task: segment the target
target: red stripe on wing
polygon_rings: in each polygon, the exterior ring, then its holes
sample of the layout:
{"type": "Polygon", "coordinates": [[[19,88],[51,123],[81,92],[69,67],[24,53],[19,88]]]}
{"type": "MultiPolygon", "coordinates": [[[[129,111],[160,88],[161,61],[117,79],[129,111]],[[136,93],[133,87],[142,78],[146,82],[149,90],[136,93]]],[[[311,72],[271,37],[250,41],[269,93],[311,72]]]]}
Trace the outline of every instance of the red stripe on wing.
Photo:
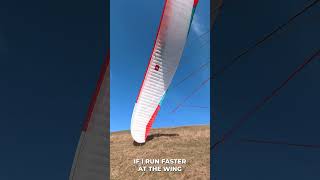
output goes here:
{"type": "Polygon", "coordinates": [[[146,127],[145,139],[147,139],[148,136],[153,123],[160,109],[160,105],[158,105],[156,109],[148,123],[146,127]]]}
{"type": "Polygon", "coordinates": [[[156,42],[158,38],[159,32],[161,27],[162,21],[165,11],[167,3],[167,0],[165,2],[164,9],[163,9],[160,21],[160,25],[159,25],[155,41],[154,42],[153,50],[152,51],[148,64],[147,69],[144,74],[144,78],[142,84],[141,84],[139,92],[137,97],[136,102],[138,102],[139,97],[144,83],[146,76],[147,72],[150,67],[149,67],[151,62],[152,56],[154,52],[156,44],[156,42]]]}
{"type": "Polygon", "coordinates": [[[89,124],[91,119],[94,108],[96,104],[96,102],[100,92],[101,86],[106,75],[108,66],[109,66],[110,60],[110,53],[109,51],[106,59],[102,67],[102,68],[97,85],[93,96],[89,106],[89,110],[88,110],[86,118],[82,129],[83,131],[87,131],[88,127],[89,124]]]}

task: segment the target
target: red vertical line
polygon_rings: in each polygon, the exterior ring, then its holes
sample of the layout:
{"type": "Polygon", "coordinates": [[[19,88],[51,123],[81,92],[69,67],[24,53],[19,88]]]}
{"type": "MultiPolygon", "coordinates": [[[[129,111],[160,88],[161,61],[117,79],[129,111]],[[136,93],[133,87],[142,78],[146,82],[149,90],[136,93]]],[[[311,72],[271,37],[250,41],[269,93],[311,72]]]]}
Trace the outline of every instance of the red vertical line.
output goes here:
{"type": "Polygon", "coordinates": [[[156,44],[158,37],[161,27],[163,18],[166,8],[167,4],[167,0],[166,0],[164,6],[160,20],[160,24],[158,28],[158,29],[154,43],[153,49],[149,60],[147,68],[145,72],[143,81],[140,88],[136,101],[137,103],[139,98],[143,85],[144,85],[144,84],[147,73],[150,67],[151,59],[152,61],[152,56],[154,52],[156,45],[156,44]]]}
{"type": "Polygon", "coordinates": [[[235,131],[239,129],[244,123],[248,121],[251,116],[259,110],[268,102],[275,96],[279,93],[280,90],[286,86],[289,82],[291,80],[309,64],[314,60],[315,60],[318,55],[319,57],[320,52],[320,48],[318,51],[305,61],[292,72],[286,80],[282,82],[279,87],[275,88],[271,93],[271,94],[262,99],[262,101],[255,106],[253,107],[254,108],[242,116],[238,122],[226,133],[222,136],[222,138],[215,143],[212,148],[214,148],[218,146],[218,145],[222,143],[232,135],[236,132],[235,131]]]}
{"type": "Polygon", "coordinates": [[[147,125],[146,124],[145,139],[146,141],[149,134],[151,128],[158,113],[160,109],[160,105],[158,105],[152,116],[149,121],[147,125]]]}
{"type": "Polygon", "coordinates": [[[87,114],[82,130],[85,131],[87,130],[89,123],[91,119],[94,108],[96,104],[97,99],[99,95],[102,84],[107,72],[106,72],[110,62],[110,53],[108,50],[108,54],[107,57],[102,66],[101,71],[94,94],[92,97],[87,114]]]}

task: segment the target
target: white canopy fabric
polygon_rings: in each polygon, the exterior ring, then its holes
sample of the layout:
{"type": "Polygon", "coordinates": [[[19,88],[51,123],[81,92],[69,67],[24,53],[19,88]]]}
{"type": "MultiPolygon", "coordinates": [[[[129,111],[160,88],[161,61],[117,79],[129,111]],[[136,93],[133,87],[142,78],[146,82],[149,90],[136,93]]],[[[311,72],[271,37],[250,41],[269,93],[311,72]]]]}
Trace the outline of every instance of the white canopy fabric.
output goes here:
{"type": "Polygon", "coordinates": [[[166,0],[156,38],[144,79],[142,83],[138,97],[133,110],[131,122],[131,134],[134,140],[139,143],[143,143],[145,142],[153,122],[160,108],[161,103],[176,71],[186,42],[192,19],[195,8],[198,2],[197,0],[166,0]]]}

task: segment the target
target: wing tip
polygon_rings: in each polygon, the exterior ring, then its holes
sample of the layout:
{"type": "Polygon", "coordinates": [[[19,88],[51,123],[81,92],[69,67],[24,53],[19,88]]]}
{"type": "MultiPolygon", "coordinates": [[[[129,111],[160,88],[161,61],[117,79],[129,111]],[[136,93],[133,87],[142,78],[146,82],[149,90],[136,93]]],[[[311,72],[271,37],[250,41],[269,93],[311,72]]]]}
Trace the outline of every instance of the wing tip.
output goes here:
{"type": "Polygon", "coordinates": [[[196,7],[199,1],[200,0],[194,0],[193,8],[194,7],[196,7]]]}
{"type": "Polygon", "coordinates": [[[142,138],[135,133],[135,132],[131,130],[131,135],[134,141],[134,143],[143,144],[146,142],[144,138],[142,138]]]}

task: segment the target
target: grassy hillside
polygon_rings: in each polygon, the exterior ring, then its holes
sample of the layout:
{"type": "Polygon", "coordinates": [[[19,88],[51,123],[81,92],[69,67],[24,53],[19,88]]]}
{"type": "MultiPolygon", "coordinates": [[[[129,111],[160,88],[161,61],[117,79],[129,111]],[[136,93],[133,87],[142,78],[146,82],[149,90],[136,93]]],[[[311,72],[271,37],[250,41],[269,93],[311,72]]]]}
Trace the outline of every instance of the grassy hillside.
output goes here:
{"type": "MultiPolygon", "coordinates": [[[[110,154],[111,162],[111,180],[150,179],[209,179],[210,170],[210,131],[209,126],[190,126],[188,127],[166,128],[156,129],[152,129],[147,141],[144,145],[134,144],[129,131],[115,132],[111,134],[111,156],[110,154]],[[164,165],[168,167],[170,166],[181,167],[183,172],[148,172],[150,171],[142,172],[144,171],[138,172],[138,165],[134,164],[134,159],[186,159],[186,164],[164,165]]],[[[152,165],[148,164],[143,166],[165,166],[162,164],[152,165]]]]}

